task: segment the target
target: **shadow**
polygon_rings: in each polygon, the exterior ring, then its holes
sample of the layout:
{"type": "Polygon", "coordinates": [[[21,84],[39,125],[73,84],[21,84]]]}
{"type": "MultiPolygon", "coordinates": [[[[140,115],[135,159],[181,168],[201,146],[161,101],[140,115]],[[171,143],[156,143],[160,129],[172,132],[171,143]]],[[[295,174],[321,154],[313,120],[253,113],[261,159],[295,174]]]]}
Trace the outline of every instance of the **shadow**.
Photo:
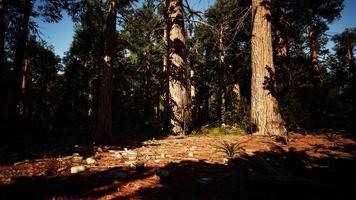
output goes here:
{"type": "MultiPolygon", "coordinates": [[[[94,156],[96,146],[93,142],[88,134],[78,133],[71,135],[49,135],[21,134],[5,135],[0,142],[0,165],[9,165],[27,160],[31,160],[38,159],[72,155],[77,153],[84,158],[94,156]]],[[[167,136],[160,132],[153,134],[147,133],[141,134],[124,132],[118,135],[115,135],[110,145],[105,145],[112,150],[126,148],[130,149],[142,146],[145,141],[153,139],[160,139],[167,136]]]]}
{"type": "Polygon", "coordinates": [[[137,179],[145,179],[149,174],[149,169],[145,169],[144,171],[136,172],[131,172],[119,168],[115,168],[101,172],[85,172],[81,174],[59,177],[53,177],[49,178],[44,176],[38,177],[18,177],[13,184],[10,185],[0,186],[0,199],[57,199],[55,198],[64,199],[95,199],[117,191],[120,186],[126,182],[133,181],[137,179]],[[114,172],[121,172],[127,174],[127,178],[116,178],[110,174],[114,172]]]}
{"type": "Polygon", "coordinates": [[[355,175],[356,163],[354,159],[327,158],[321,159],[315,159],[310,157],[304,152],[297,152],[293,150],[287,153],[265,152],[259,152],[252,156],[245,155],[238,158],[231,159],[228,165],[214,164],[203,162],[196,162],[186,161],[178,163],[172,163],[162,169],[168,171],[170,175],[167,179],[161,179],[161,187],[146,189],[134,195],[143,199],[242,199],[346,199],[355,195],[356,187],[355,175]]]}

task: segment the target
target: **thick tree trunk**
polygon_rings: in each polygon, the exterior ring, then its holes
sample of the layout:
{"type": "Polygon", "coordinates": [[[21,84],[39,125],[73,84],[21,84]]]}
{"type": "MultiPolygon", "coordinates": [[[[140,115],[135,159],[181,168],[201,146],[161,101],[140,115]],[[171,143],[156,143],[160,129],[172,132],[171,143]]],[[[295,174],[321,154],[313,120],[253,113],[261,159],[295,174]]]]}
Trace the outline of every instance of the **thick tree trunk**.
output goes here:
{"type": "Polygon", "coordinates": [[[183,4],[182,0],[170,0],[168,5],[169,19],[169,41],[170,53],[169,57],[170,61],[170,74],[169,85],[170,97],[171,115],[170,121],[172,128],[172,132],[176,134],[184,134],[190,129],[191,119],[191,110],[190,110],[188,81],[187,82],[188,76],[187,69],[185,39],[184,21],[183,14],[183,4]]]}
{"type": "Polygon", "coordinates": [[[15,60],[14,61],[15,67],[14,71],[15,75],[15,92],[16,92],[14,100],[15,105],[14,106],[14,111],[15,115],[23,115],[23,101],[24,93],[23,93],[26,89],[25,87],[27,86],[24,80],[27,80],[27,78],[23,79],[24,76],[28,76],[26,74],[28,71],[28,62],[26,54],[27,48],[29,29],[29,23],[30,17],[32,10],[32,1],[26,1],[23,10],[23,15],[20,21],[18,32],[18,36],[16,44],[15,60]]]}
{"type": "Polygon", "coordinates": [[[3,73],[5,72],[4,65],[4,57],[5,37],[5,28],[6,30],[5,23],[5,16],[6,4],[6,0],[0,0],[0,69],[0,78],[4,75],[3,73]]]}
{"type": "Polygon", "coordinates": [[[284,124],[284,122],[279,111],[278,103],[276,99],[266,87],[265,83],[266,79],[271,78],[270,69],[274,73],[273,54],[272,47],[271,26],[270,17],[271,19],[270,4],[270,0],[252,0],[253,11],[252,16],[253,23],[251,45],[252,72],[251,91],[251,121],[254,134],[286,138],[287,134],[284,124]]]}
{"type": "Polygon", "coordinates": [[[107,143],[111,141],[112,137],[112,96],[113,74],[113,59],[116,46],[116,4],[117,6],[116,0],[110,0],[108,6],[108,13],[105,32],[105,39],[104,64],[102,65],[101,72],[100,85],[99,92],[97,120],[96,127],[96,142],[101,143],[107,143]]]}

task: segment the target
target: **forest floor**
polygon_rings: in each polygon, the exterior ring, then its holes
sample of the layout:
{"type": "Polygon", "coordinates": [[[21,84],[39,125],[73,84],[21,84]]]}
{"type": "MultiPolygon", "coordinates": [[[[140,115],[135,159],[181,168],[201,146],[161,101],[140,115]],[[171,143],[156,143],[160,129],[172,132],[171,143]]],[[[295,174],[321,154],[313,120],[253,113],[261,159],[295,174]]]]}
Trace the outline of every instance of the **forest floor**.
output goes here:
{"type": "Polygon", "coordinates": [[[113,146],[95,146],[76,144],[72,142],[55,140],[49,141],[38,140],[28,141],[28,140],[9,142],[0,146],[0,199],[205,199],[346,199],[356,195],[356,139],[342,132],[330,132],[326,134],[290,134],[290,141],[288,145],[277,143],[265,137],[246,135],[196,136],[185,137],[171,136],[163,138],[144,140],[121,140],[120,144],[113,146]],[[234,142],[235,150],[230,157],[226,153],[220,152],[222,146],[227,147],[234,142]]]}

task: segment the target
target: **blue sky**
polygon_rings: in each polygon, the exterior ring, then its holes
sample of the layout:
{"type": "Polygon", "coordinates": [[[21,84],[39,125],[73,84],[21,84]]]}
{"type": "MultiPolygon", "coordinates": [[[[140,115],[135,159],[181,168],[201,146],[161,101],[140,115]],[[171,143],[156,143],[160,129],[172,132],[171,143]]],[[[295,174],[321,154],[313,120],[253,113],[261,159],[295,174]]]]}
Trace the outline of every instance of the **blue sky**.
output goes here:
{"type": "MultiPolygon", "coordinates": [[[[70,17],[63,12],[64,16],[63,20],[58,23],[46,23],[39,20],[37,21],[40,31],[42,34],[42,38],[47,41],[50,45],[54,46],[55,53],[62,57],[66,51],[68,51],[71,43],[74,29],[74,25],[70,17]]],[[[345,0],[345,7],[341,15],[342,15],[341,19],[337,21],[330,25],[330,29],[328,32],[329,35],[333,35],[341,32],[346,28],[356,26],[356,0],[345,0]]],[[[204,9],[213,4],[214,0],[189,0],[191,6],[196,9],[204,9]]],[[[329,42],[328,46],[330,49],[333,45],[329,42]]]]}

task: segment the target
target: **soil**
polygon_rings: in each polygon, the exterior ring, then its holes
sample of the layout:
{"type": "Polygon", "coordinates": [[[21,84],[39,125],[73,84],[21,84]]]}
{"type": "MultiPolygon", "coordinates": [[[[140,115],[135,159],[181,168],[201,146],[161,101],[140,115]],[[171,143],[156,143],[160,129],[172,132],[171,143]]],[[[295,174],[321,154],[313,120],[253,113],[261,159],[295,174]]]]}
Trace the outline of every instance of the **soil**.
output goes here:
{"type": "Polygon", "coordinates": [[[330,132],[321,134],[289,134],[289,144],[278,143],[266,137],[246,135],[198,136],[182,137],[175,136],[130,142],[122,139],[119,145],[105,146],[97,146],[55,141],[33,141],[30,146],[24,142],[17,141],[1,145],[0,162],[0,199],[205,199],[345,199],[356,195],[356,140],[350,135],[340,132],[330,132]],[[231,156],[221,151],[224,144],[234,144],[235,148],[231,156]],[[85,166],[85,171],[71,175],[71,168],[76,166],[85,166]],[[87,164],[85,160],[89,157],[93,158],[95,163],[87,164]]]}

